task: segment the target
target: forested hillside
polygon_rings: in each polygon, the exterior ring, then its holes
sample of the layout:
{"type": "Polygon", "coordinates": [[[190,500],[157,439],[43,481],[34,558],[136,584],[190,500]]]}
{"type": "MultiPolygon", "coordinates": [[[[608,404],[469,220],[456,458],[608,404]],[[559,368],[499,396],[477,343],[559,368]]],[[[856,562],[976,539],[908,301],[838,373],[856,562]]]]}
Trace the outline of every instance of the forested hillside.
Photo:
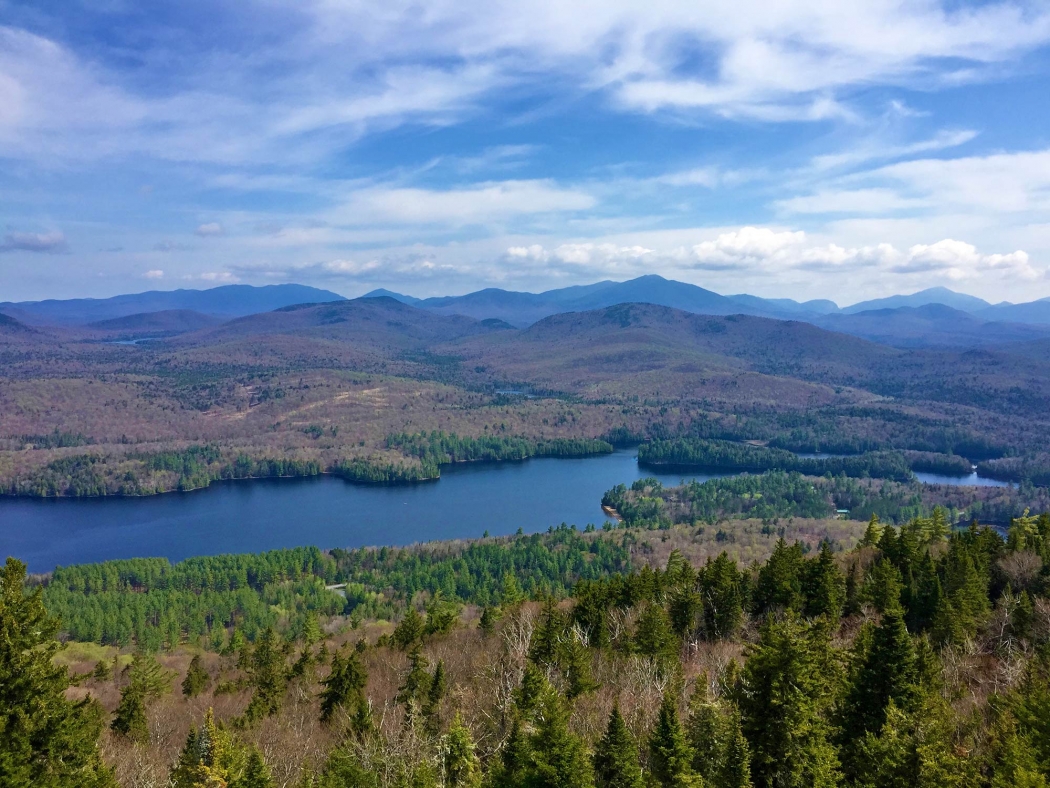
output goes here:
{"type": "MultiPolygon", "coordinates": [[[[1043,786],[1050,772],[1050,741],[1045,724],[1050,686],[1049,514],[1014,519],[1006,538],[977,525],[952,533],[942,513],[893,528],[873,518],[860,538],[827,532],[819,543],[778,538],[772,526],[765,560],[740,564],[729,552],[698,554],[673,548],[653,566],[659,547],[707,532],[701,527],[585,533],[566,528],[543,535],[405,550],[319,552],[313,549],[168,562],[143,560],[62,569],[34,590],[17,561],[9,561],[2,583],[0,666],[40,680],[20,681],[6,708],[8,729],[26,732],[0,741],[0,781],[7,785],[232,786],[880,786],[1043,786]],[[105,619],[130,621],[146,611],[146,627],[127,630],[121,647],[74,643],[60,650],[52,634],[91,622],[91,605],[105,619]],[[30,707],[64,723],[58,730],[18,716],[30,707]],[[266,604],[220,613],[222,595],[266,604]],[[190,598],[208,599],[202,619],[195,619],[190,598]],[[44,610],[70,617],[70,625],[49,623],[44,610]]],[[[747,533],[740,524],[715,537],[728,551],[747,533]]]]}

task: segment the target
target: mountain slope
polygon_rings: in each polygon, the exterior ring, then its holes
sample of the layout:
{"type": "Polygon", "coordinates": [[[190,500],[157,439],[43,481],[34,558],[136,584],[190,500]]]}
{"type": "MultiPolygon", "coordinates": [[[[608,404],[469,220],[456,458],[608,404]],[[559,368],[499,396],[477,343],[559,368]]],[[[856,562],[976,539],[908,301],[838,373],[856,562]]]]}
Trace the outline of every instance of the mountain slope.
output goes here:
{"type": "Polygon", "coordinates": [[[940,304],[928,304],[923,306],[880,309],[848,314],[827,315],[814,321],[818,325],[830,330],[849,334],[896,347],[974,347],[1035,340],[1050,335],[1050,327],[1043,329],[1025,324],[987,321],[968,313],[940,304]]]}
{"type": "Polygon", "coordinates": [[[1004,303],[991,306],[975,313],[980,317],[990,320],[998,320],[1032,324],[1050,324],[1050,298],[1045,298],[1036,301],[1018,304],[1004,303]]]}
{"type": "Polygon", "coordinates": [[[162,310],[164,311],[140,313],[91,323],[86,327],[109,332],[169,334],[184,333],[209,328],[222,322],[221,318],[190,310],[162,310]]]}
{"type": "Polygon", "coordinates": [[[190,310],[210,315],[233,317],[268,311],[293,304],[341,301],[344,297],[329,291],[296,284],[258,286],[228,285],[205,290],[152,291],[103,299],[48,300],[35,302],[0,303],[0,311],[9,311],[38,325],[80,325],[143,313],[173,310],[190,310]]]}
{"type": "Polygon", "coordinates": [[[904,307],[919,307],[931,304],[939,304],[963,311],[972,312],[990,307],[988,302],[976,297],[958,293],[943,287],[933,287],[908,295],[896,295],[884,298],[860,302],[844,308],[840,311],[847,314],[883,309],[894,309],[904,307]]]}

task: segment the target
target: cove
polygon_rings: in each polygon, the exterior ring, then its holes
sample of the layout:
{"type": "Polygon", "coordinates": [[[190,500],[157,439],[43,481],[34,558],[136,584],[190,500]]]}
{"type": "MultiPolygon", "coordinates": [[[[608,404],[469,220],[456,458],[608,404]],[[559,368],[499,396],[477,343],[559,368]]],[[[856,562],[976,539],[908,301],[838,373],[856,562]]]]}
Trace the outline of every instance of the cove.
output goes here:
{"type": "Polygon", "coordinates": [[[410,544],[423,541],[480,537],[487,530],[493,535],[543,531],[564,522],[584,528],[589,522],[599,526],[607,519],[599,504],[604,491],[618,484],[654,475],[667,485],[677,485],[684,479],[704,480],[729,475],[714,473],[656,473],[639,469],[634,449],[584,458],[534,458],[520,462],[472,463],[443,466],[440,480],[409,485],[359,485],[329,476],[301,479],[270,479],[221,482],[199,491],[135,498],[30,499],[0,497],[0,557],[12,555],[26,562],[31,572],[48,572],[56,566],[153,555],[176,561],[194,555],[256,552],[308,544],[323,548],[410,544]]]}
{"type": "MultiPolygon", "coordinates": [[[[218,482],[203,490],[138,498],[33,499],[0,497],[0,557],[14,555],[27,563],[31,572],[48,572],[56,566],[133,557],[157,556],[176,561],[194,555],[255,552],[306,544],[324,548],[411,544],[423,541],[481,537],[486,530],[492,535],[542,531],[565,522],[583,528],[590,522],[599,526],[607,519],[599,506],[603,492],[618,484],[653,475],[668,487],[693,478],[700,481],[734,475],[726,473],[639,468],[633,448],[585,458],[535,458],[519,462],[443,465],[440,480],[409,485],[359,485],[329,476],[301,479],[271,479],[218,482]]],[[[923,482],[947,484],[1005,484],[983,479],[916,474],[923,482]]]]}

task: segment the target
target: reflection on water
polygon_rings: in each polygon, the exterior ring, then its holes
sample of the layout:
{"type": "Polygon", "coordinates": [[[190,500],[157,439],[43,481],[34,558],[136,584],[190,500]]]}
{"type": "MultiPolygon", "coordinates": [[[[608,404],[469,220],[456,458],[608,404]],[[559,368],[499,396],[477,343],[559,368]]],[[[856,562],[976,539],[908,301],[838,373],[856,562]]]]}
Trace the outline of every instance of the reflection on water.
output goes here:
{"type": "MultiPolygon", "coordinates": [[[[55,500],[0,498],[0,557],[14,555],[28,562],[31,571],[46,571],[57,565],[139,556],[162,556],[176,560],[192,555],[257,551],[308,544],[324,548],[408,544],[426,540],[480,537],[487,529],[492,535],[541,531],[564,522],[584,528],[589,522],[600,526],[606,519],[599,506],[602,494],[614,485],[653,475],[669,487],[687,479],[707,480],[731,474],[664,472],[638,468],[634,450],[621,450],[608,455],[577,459],[540,458],[516,463],[458,465],[443,468],[441,480],[406,486],[366,486],[350,484],[336,478],[260,480],[218,483],[205,490],[140,498],[71,499],[55,500]]],[[[952,484],[1003,484],[974,476],[961,478],[916,474],[923,482],[952,484]]]]}

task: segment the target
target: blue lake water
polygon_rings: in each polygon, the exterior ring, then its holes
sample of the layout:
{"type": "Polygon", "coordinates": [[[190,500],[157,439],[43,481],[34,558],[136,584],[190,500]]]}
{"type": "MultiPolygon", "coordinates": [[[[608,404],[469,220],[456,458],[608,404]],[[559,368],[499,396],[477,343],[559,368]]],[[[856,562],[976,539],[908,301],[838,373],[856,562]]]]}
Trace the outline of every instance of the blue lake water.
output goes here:
{"type": "MultiPolygon", "coordinates": [[[[687,479],[707,480],[728,474],[661,472],[638,468],[635,450],[620,450],[608,455],[578,459],[533,459],[520,463],[470,464],[444,467],[439,481],[406,486],[357,486],[333,477],[222,482],[204,490],[140,498],[67,499],[52,500],[0,498],[0,558],[11,554],[27,562],[31,571],[48,571],[55,566],[130,557],[161,556],[176,560],[194,555],[257,551],[311,544],[324,548],[409,544],[429,540],[479,537],[487,530],[493,535],[541,531],[564,522],[582,527],[606,521],[599,504],[603,493],[614,485],[653,475],[669,487],[687,479]]],[[[979,481],[917,474],[925,482],[983,484],[979,481]]]]}

